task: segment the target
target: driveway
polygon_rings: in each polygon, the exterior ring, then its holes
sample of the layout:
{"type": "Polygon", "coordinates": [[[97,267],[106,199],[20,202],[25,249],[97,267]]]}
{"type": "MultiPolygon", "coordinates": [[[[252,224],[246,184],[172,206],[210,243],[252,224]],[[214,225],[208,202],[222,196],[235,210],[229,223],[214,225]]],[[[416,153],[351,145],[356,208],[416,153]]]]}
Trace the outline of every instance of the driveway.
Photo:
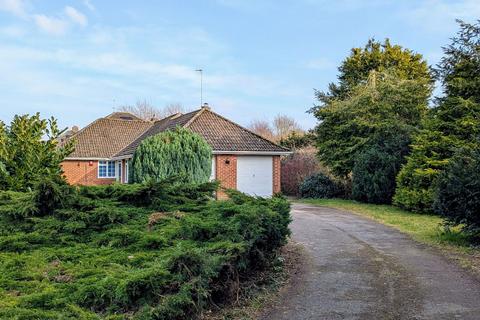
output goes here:
{"type": "Polygon", "coordinates": [[[261,318],[266,320],[343,319],[480,319],[480,282],[472,276],[440,255],[435,250],[411,240],[408,236],[393,229],[357,215],[334,209],[303,204],[293,204],[292,239],[305,247],[306,261],[302,268],[302,272],[292,280],[292,285],[281,293],[280,302],[261,318]]]}

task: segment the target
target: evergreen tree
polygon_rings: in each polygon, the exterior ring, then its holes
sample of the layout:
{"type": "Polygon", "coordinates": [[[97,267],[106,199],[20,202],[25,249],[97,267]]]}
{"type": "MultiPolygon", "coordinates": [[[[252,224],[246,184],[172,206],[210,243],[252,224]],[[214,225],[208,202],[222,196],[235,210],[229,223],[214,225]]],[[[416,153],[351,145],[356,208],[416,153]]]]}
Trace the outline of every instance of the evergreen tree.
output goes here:
{"type": "Polygon", "coordinates": [[[66,144],[62,146],[58,145],[58,137],[62,132],[58,129],[57,122],[54,118],[48,119],[41,119],[39,113],[32,116],[26,115],[16,115],[12,121],[10,126],[6,126],[0,122],[0,189],[7,190],[25,191],[32,189],[34,185],[46,178],[57,180],[61,180],[62,169],[60,165],[64,158],[73,151],[73,146],[72,142],[66,144]]]}
{"type": "Polygon", "coordinates": [[[176,176],[181,177],[186,182],[198,183],[207,182],[211,174],[211,169],[212,149],[204,139],[200,136],[187,129],[179,127],[173,130],[163,132],[151,137],[147,138],[137,147],[132,160],[131,181],[134,182],[159,181],[176,176]]]}
{"type": "Polygon", "coordinates": [[[477,138],[480,134],[480,24],[473,25],[459,21],[460,29],[456,37],[452,38],[452,43],[444,49],[444,55],[436,70],[436,74],[442,82],[445,95],[437,100],[437,106],[432,109],[424,124],[423,129],[414,139],[412,147],[412,152],[397,178],[397,188],[394,200],[395,204],[407,209],[422,212],[431,212],[434,198],[436,181],[439,175],[446,167],[457,149],[472,149],[478,145],[477,138]]]}
{"type": "MultiPolygon", "coordinates": [[[[357,157],[375,144],[392,144],[387,139],[394,138],[398,135],[404,135],[403,141],[408,145],[410,137],[419,125],[422,118],[427,111],[427,101],[431,91],[429,79],[403,80],[392,70],[388,72],[379,73],[373,70],[366,83],[360,84],[353,88],[347,98],[332,99],[327,104],[315,111],[316,117],[321,121],[316,130],[316,139],[320,160],[330,167],[335,175],[346,178],[350,176],[357,157]]],[[[404,151],[406,146],[402,146],[400,150],[404,151]]]]}
{"type": "Polygon", "coordinates": [[[395,70],[396,75],[401,79],[410,80],[423,79],[432,80],[427,63],[423,58],[421,54],[415,53],[398,45],[392,45],[388,38],[382,43],[370,38],[364,48],[352,48],[351,53],[342,63],[339,68],[338,83],[330,83],[328,92],[323,92],[316,89],[315,94],[321,104],[315,107],[310,111],[315,111],[324,106],[329,104],[332,99],[346,99],[353,88],[362,83],[366,82],[371,71],[384,72],[388,70],[395,70]]]}

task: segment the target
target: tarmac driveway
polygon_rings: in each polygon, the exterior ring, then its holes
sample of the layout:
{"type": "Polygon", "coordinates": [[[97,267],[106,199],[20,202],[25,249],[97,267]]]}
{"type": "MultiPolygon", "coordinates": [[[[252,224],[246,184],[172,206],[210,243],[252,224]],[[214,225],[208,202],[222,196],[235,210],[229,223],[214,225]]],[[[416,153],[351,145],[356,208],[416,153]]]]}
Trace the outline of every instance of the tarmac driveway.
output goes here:
{"type": "Polygon", "coordinates": [[[368,219],[340,210],[303,204],[293,204],[292,240],[304,245],[307,257],[302,274],[292,281],[293,285],[281,294],[280,302],[261,318],[274,320],[285,319],[293,320],[312,319],[436,319],[480,319],[480,282],[475,278],[431,249],[412,240],[407,236],[393,229],[368,219]]]}

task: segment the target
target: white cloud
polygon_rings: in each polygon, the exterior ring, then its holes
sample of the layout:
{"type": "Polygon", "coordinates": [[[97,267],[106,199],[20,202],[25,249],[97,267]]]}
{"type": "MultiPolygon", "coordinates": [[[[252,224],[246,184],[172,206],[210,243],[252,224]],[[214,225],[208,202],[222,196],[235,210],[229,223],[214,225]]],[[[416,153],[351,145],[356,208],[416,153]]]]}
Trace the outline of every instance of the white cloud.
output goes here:
{"type": "Polygon", "coordinates": [[[90,0],[84,0],[83,3],[89,10],[93,12],[97,10],[96,9],[94,5],[92,4],[90,0]]]}
{"type": "Polygon", "coordinates": [[[68,28],[68,23],[64,20],[60,18],[51,17],[41,14],[32,15],[36,25],[40,28],[40,30],[46,33],[54,35],[63,35],[67,32],[68,28]]]}
{"type": "Polygon", "coordinates": [[[22,18],[26,18],[27,17],[26,6],[25,2],[22,0],[0,0],[0,10],[8,12],[22,18]]]}
{"type": "Polygon", "coordinates": [[[470,22],[473,22],[480,17],[480,4],[478,0],[467,0],[448,2],[444,0],[425,0],[427,1],[416,2],[417,6],[410,10],[401,13],[410,23],[432,32],[451,32],[456,29],[455,19],[464,19],[470,22]]]}
{"type": "Polygon", "coordinates": [[[70,6],[66,6],[65,9],[65,13],[71,21],[80,25],[83,27],[85,27],[88,23],[87,17],[83,14],[74,8],[70,6]]]}

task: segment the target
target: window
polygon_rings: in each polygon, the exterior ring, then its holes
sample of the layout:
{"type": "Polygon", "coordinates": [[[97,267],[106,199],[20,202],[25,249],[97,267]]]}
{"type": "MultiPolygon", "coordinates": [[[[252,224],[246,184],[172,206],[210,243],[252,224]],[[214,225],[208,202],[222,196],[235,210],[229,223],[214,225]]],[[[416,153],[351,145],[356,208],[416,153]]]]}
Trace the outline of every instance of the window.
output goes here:
{"type": "Polygon", "coordinates": [[[98,168],[98,177],[101,178],[114,178],[116,177],[115,172],[115,162],[113,161],[99,161],[98,168]]]}

